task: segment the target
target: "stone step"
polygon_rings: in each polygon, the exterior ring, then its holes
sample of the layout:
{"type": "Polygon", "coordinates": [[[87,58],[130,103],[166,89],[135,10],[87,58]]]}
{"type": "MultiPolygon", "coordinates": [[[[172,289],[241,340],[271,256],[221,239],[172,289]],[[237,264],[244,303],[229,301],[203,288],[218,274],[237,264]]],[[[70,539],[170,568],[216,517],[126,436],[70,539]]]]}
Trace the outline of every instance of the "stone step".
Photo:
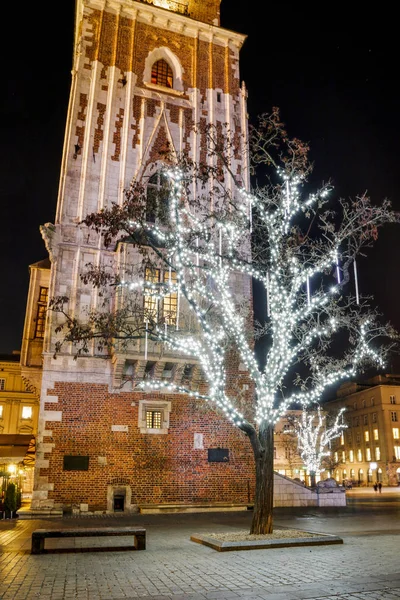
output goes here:
{"type": "Polygon", "coordinates": [[[139,505],[139,513],[144,514],[171,513],[188,513],[211,512],[242,511],[253,510],[253,504],[216,503],[192,503],[190,504],[153,504],[139,505]]]}

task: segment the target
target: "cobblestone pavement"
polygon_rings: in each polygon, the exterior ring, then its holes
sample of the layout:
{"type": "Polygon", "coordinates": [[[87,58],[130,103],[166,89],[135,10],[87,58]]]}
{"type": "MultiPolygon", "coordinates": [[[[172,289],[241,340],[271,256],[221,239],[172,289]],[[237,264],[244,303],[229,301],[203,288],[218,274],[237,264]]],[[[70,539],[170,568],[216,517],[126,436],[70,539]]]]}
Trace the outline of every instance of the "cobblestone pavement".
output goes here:
{"type": "MultiPolygon", "coordinates": [[[[0,521],[0,600],[103,600],[134,600],[231,600],[235,599],[274,600],[383,600],[400,599],[400,506],[373,509],[348,507],[339,511],[312,509],[276,511],[274,524],[340,535],[345,540],[343,545],[240,551],[221,553],[190,541],[190,534],[214,531],[236,531],[248,528],[251,514],[246,512],[199,514],[146,515],[40,520],[0,521]],[[39,527],[78,526],[90,525],[91,525],[138,524],[147,528],[147,550],[140,552],[107,549],[107,538],[96,538],[97,551],[83,551],[93,545],[93,540],[87,538],[46,540],[46,546],[54,551],[43,555],[30,555],[31,531],[39,527]]],[[[127,545],[125,538],[113,538],[112,543],[127,545]]]]}

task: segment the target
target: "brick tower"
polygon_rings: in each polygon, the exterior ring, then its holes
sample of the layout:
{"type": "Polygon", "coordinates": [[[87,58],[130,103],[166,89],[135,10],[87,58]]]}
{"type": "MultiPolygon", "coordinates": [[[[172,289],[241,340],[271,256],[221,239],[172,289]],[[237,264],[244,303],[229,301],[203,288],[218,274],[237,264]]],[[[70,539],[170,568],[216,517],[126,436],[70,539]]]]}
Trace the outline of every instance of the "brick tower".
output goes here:
{"type": "MultiPolygon", "coordinates": [[[[33,323],[37,298],[50,296],[67,295],[71,314],[82,316],[97,306],[98,298],[91,288],[83,284],[79,276],[87,263],[116,267],[122,250],[105,249],[98,235],[79,224],[87,214],[123,201],[124,191],[134,178],[157,188],[161,149],[167,145],[177,151],[188,150],[195,161],[201,152],[202,141],[192,129],[195,123],[226,123],[245,139],[247,128],[246,93],[239,80],[239,52],[245,36],[219,27],[219,0],[77,0],[72,80],[55,225],[47,224],[41,228],[50,260],[50,270],[31,268],[32,277],[22,352],[24,373],[41,389],[41,406],[37,442],[36,472],[32,508],[46,510],[71,508],[92,511],[137,510],[146,506],[173,503],[210,505],[217,502],[248,503],[250,448],[240,433],[213,411],[184,396],[136,392],[131,383],[147,374],[195,386],[201,376],[198,366],[151,343],[145,361],[143,341],[136,342],[126,353],[115,351],[110,359],[97,356],[94,346],[88,356],[74,360],[73,348],[66,348],[54,358],[58,315],[49,312],[40,338],[33,323]]],[[[247,166],[238,157],[234,169],[246,178],[247,166]]],[[[241,293],[251,301],[250,281],[243,279],[241,293]]],[[[246,374],[235,368],[245,383],[246,374]]]]}

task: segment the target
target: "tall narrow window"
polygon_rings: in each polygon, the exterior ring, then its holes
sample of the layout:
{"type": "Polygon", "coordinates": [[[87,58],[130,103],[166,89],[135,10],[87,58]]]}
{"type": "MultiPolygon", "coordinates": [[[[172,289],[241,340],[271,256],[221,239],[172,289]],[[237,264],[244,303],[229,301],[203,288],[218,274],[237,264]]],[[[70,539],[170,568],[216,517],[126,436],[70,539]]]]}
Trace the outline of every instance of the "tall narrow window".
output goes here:
{"type": "Polygon", "coordinates": [[[0,378],[0,391],[4,391],[5,389],[5,384],[6,380],[4,378],[0,378]]]}
{"type": "Polygon", "coordinates": [[[364,434],[364,438],[366,442],[369,442],[370,440],[369,435],[369,431],[365,431],[364,434]]]}
{"type": "MultiPolygon", "coordinates": [[[[157,300],[154,296],[150,295],[144,295],[144,300],[145,318],[149,318],[157,319],[157,300]]],[[[145,276],[146,282],[150,283],[155,285],[159,283],[160,279],[160,269],[152,268],[146,268],[145,272],[145,276]]]]}
{"type": "Polygon", "coordinates": [[[396,458],[396,460],[399,460],[400,458],[400,446],[394,446],[394,454],[396,458]]]}
{"type": "Polygon", "coordinates": [[[151,83],[169,88],[173,88],[173,73],[171,68],[165,60],[161,59],[154,63],[152,67],[151,76],[151,83]]]}
{"type": "Polygon", "coordinates": [[[367,461],[371,461],[371,452],[370,448],[366,448],[366,459],[367,461]]]}
{"type": "Polygon", "coordinates": [[[167,178],[163,173],[157,172],[149,178],[146,190],[146,221],[150,223],[162,224],[166,224],[168,220],[169,197],[170,191],[167,178]]]}
{"type": "Polygon", "coordinates": [[[373,432],[374,440],[379,440],[379,433],[378,429],[374,429],[373,432]]]}
{"type": "Polygon", "coordinates": [[[393,412],[392,410],[391,415],[391,420],[392,422],[396,422],[398,421],[397,412],[393,412]]]}
{"type": "Polygon", "coordinates": [[[350,462],[354,462],[354,452],[353,450],[349,450],[349,458],[350,462]]]}
{"type": "Polygon", "coordinates": [[[32,417],[32,407],[28,406],[23,406],[22,409],[22,419],[31,419],[32,417]]]}
{"type": "Polygon", "coordinates": [[[394,395],[390,395],[390,404],[396,404],[396,396],[394,395]]]}
{"type": "Polygon", "coordinates": [[[358,462],[362,462],[362,453],[361,449],[358,449],[357,452],[357,458],[358,462]]]}
{"type": "Polygon", "coordinates": [[[40,287],[39,293],[39,297],[37,305],[37,312],[35,324],[35,330],[34,337],[36,338],[43,339],[44,336],[46,311],[48,299],[48,287],[40,287]]]}
{"type": "Polygon", "coordinates": [[[4,417],[3,416],[3,405],[0,405],[0,418],[4,417]]]}
{"type": "MultiPolygon", "coordinates": [[[[173,292],[164,297],[163,302],[163,316],[166,323],[170,325],[176,325],[177,317],[177,292],[173,292]]],[[[172,271],[165,271],[164,276],[164,282],[168,284],[176,284],[176,272],[172,271]]]]}
{"type": "Polygon", "coordinates": [[[380,448],[378,447],[376,447],[375,450],[375,460],[380,460],[381,456],[380,452],[380,448]]]}
{"type": "Polygon", "coordinates": [[[399,428],[394,428],[392,429],[393,433],[393,438],[395,439],[399,439],[399,428]]]}

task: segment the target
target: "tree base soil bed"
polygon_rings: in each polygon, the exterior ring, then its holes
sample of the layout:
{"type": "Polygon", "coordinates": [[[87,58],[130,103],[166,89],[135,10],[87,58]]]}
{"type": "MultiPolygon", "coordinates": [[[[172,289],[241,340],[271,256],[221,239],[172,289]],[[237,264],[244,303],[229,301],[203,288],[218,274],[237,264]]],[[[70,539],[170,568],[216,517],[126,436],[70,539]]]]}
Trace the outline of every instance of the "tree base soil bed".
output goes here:
{"type": "Polygon", "coordinates": [[[243,531],[238,532],[220,533],[193,534],[190,539],[194,542],[208,546],[220,552],[229,551],[246,550],[267,549],[298,546],[326,545],[343,543],[343,539],[337,536],[291,529],[275,529],[272,534],[258,535],[253,535],[243,531]]]}

